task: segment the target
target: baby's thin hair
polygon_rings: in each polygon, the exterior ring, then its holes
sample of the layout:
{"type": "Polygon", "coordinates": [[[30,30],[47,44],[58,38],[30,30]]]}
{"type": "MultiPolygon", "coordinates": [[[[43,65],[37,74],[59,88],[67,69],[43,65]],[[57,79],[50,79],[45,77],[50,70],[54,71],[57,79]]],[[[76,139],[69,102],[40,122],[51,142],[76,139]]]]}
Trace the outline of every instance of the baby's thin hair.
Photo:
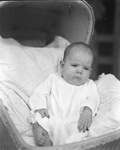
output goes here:
{"type": "Polygon", "coordinates": [[[78,48],[83,47],[90,50],[90,54],[91,54],[93,58],[93,55],[91,47],[87,44],[83,42],[75,42],[73,43],[66,47],[66,48],[64,52],[63,60],[65,61],[65,60],[69,53],[71,49],[77,48],[78,50],[78,48]]]}

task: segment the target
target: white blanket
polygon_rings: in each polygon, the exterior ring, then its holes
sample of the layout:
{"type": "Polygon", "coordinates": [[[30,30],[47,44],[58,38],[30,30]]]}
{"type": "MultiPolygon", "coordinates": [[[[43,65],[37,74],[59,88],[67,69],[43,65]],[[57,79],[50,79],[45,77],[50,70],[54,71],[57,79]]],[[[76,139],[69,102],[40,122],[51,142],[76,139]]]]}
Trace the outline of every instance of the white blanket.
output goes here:
{"type": "Polygon", "coordinates": [[[120,127],[120,82],[114,75],[110,74],[106,75],[105,74],[102,78],[97,81],[98,92],[100,97],[100,103],[99,110],[97,115],[94,119],[89,131],[89,137],[96,137],[107,134],[108,133],[112,132],[119,129],[120,127]]]}
{"type": "Polygon", "coordinates": [[[20,134],[25,141],[27,143],[34,146],[35,145],[34,138],[32,130],[32,128],[29,122],[28,117],[30,114],[30,110],[27,104],[28,100],[28,97],[16,87],[12,84],[5,84],[0,81],[0,98],[1,98],[4,105],[7,109],[10,116],[10,117],[15,125],[20,134]]]}
{"type": "MultiPolygon", "coordinates": [[[[66,46],[70,43],[69,42],[63,38],[57,37],[56,37],[54,42],[50,45],[46,47],[42,48],[31,47],[23,46],[16,41],[12,39],[2,39],[0,36],[0,80],[1,80],[8,83],[12,83],[26,94],[29,96],[30,96],[35,88],[43,81],[48,77],[51,72],[55,72],[57,68],[57,66],[62,58],[65,47],[66,46]],[[55,46],[55,43],[62,43],[62,47],[55,47],[57,48],[52,47],[52,45],[55,46]],[[64,49],[63,46],[63,42],[64,44],[64,49]]],[[[56,44],[59,46],[61,45],[56,44]]]]}
{"type": "Polygon", "coordinates": [[[30,47],[24,46],[19,43],[13,39],[4,39],[0,36],[0,99],[1,97],[3,103],[6,107],[8,109],[8,113],[19,132],[23,138],[28,144],[32,145],[36,144],[34,142],[33,132],[32,134],[31,126],[28,120],[30,110],[28,106],[28,99],[29,97],[37,86],[46,79],[51,72],[54,72],[59,69],[58,64],[62,58],[65,47],[70,43],[65,39],[61,37],[57,36],[56,36],[54,41],[48,45],[49,46],[43,48],[35,47],[30,47]]]}

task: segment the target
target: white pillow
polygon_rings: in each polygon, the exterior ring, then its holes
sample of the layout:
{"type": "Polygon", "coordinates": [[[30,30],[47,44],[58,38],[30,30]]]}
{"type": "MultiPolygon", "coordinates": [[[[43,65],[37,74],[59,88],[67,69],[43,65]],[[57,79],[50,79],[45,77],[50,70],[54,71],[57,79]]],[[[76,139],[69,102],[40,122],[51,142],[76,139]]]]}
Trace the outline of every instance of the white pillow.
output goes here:
{"type": "Polygon", "coordinates": [[[0,36],[0,80],[3,82],[10,82],[17,86],[19,89],[29,96],[31,95],[33,91],[40,83],[46,79],[51,72],[55,72],[57,68],[57,65],[62,58],[63,54],[65,48],[58,48],[48,47],[40,48],[23,46],[19,43],[16,41],[12,39],[2,39],[0,36]]]}
{"type": "Polygon", "coordinates": [[[116,130],[120,128],[120,82],[115,76],[111,74],[108,74],[101,77],[101,78],[97,80],[96,84],[97,84],[98,91],[100,98],[100,104],[97,116],[93,119],[93,122],[90,128],[89,132],[89,136],[92,137],[103,135],[116,130]]]}

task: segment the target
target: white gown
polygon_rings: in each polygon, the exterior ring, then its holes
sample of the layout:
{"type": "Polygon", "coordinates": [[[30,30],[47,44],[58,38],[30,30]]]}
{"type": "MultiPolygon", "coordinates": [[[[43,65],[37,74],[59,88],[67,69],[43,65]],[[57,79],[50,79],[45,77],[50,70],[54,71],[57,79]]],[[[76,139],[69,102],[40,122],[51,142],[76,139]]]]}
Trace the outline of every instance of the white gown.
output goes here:
{"type": "Polygon", "coordinates": [[[60,145],[68,143],[75,142],[79,141],[83,139],[87,136],[87,133],[80,133],[77,128],[78,120],[84,106],[87,106],[91,108],[94,117],[95,113],[96,114],[100,100],[97,92],[97,88],[95,83],[91,80],[89,80],[86,84],[79,86],[72,85],[66,82],[59,74],[55,73],[54,73],[50,75],[48,79],[43,82],[34,92],[32,96],[30,97],[29,102],[31,108],[33,112],[38,109],[43,108],[47,108],[48,111],[50,115],[50,116],[49,120],[47,117],[43,118],[41,116],[39,113],[36,113],[36,119],[39,124],[46,130],[48,131],[49,135],[53,142],[53,145],[60,145]]]}

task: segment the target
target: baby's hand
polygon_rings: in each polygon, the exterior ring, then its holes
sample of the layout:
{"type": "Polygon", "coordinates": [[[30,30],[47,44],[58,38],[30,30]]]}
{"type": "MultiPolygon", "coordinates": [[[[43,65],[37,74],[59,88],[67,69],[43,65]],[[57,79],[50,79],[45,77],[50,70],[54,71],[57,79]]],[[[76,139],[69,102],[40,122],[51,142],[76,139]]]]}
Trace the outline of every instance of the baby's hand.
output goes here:
{"type": "Polygon", "coordinates": [[[79,132],[83,131],[84,132],[89,128],[92,122],[92,112],[90,108],[89,107],[85,107],[84,111],[83,112],[80,116],[78,123],[78,128],[79,132]]]}
{"type": "Polygon", "coordinates": [[[48,109],[42,108],[35,111],[38,112],[41,114],[42,118],[46,117],[49,118],[50,118],[50,116],[47,110],[48,109]]]}

